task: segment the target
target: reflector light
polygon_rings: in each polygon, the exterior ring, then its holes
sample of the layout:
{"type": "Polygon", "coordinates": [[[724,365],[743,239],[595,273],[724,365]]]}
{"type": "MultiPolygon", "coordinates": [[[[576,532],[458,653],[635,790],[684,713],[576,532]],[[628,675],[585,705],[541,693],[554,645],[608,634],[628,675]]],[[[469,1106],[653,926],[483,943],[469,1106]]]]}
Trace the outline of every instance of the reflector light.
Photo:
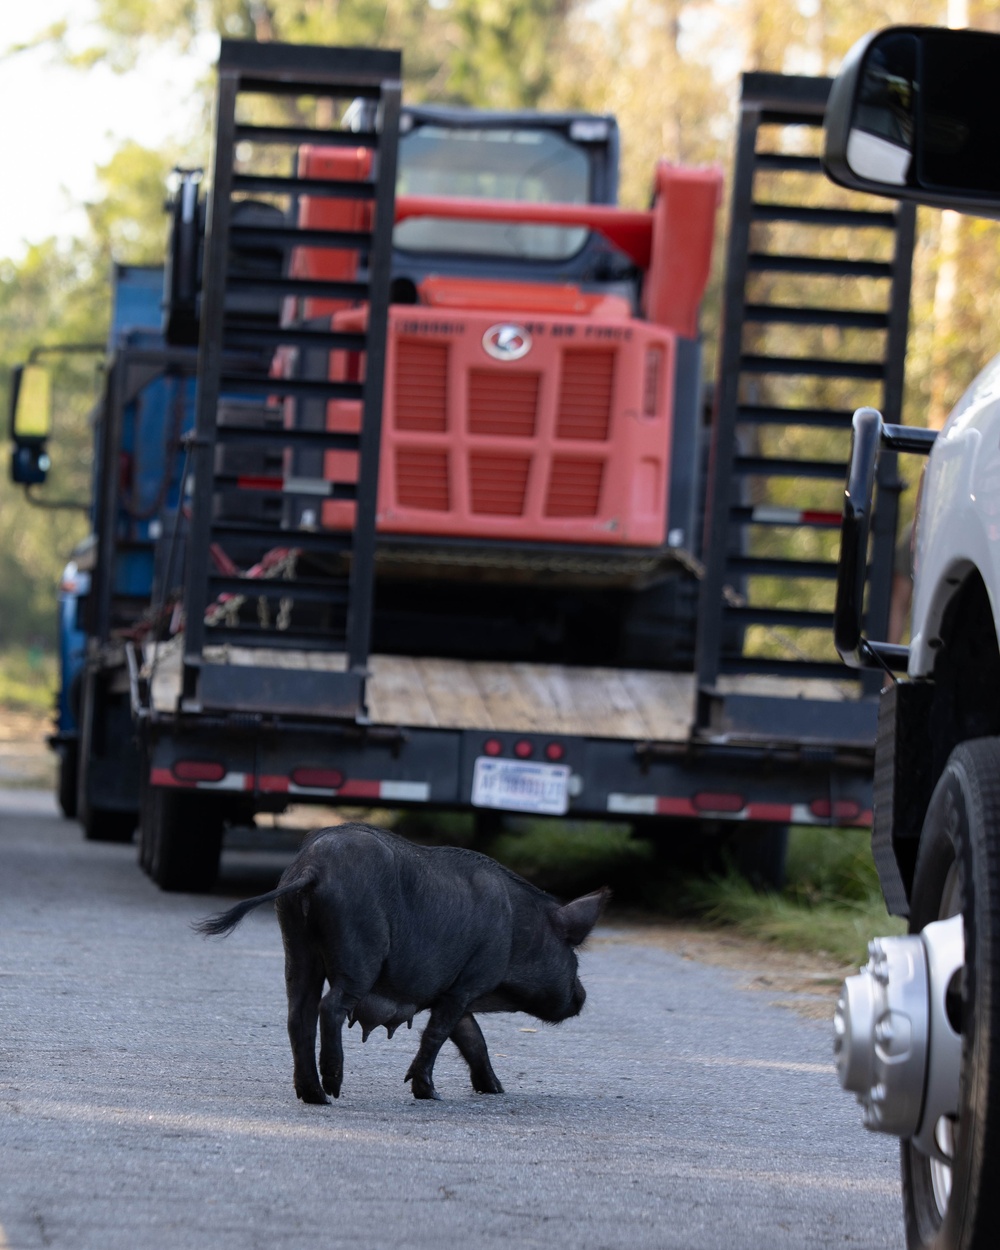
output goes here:
{"type": "Polygon", "coordinates": [[[490,738],[485,741],[483,748],[484,754],[491,756],[499,756],[502,752],[502,743],[497,738],[490,738]]]}
{"type": "Polygon", "coordinates": [[[565,749],[561,743],[555,742],[551,742],[546,745],[545,750],[545,755],[547,759],[553,762],[557,762],[563,759],[565,754],[565,749]]]}
{"type": "Polygon", "coordinates": [[[525,759],[532,757],[534,748],[531,742],[527,740],[519,740],[514,747],[514,753],[518,758],[525,759]]]}
{"type": "Polygon", "coordinates": [[[860,804],[852,800],[839,800],[832,802],[828,799],[817,799],[810,803],[809,808],[813,815],[822,819],[829,819],[854,820],[860,817],[862,810],[860,804]]]}
{"type": "Polygon", "coordinates": [[[201,760],[180,760],[173,763],[171,771],[178,780],[196,782],[217,782],[223,779],[227,771],[224,765],[217,762],[201,760]]]}
{"type": "Polygon", "coordinates": [[[699,792],[693,796],[692,804],[698,811],[715,812],[739,812],[745,807],[745,800],[743,796],[737,794],[705,792],[699,792]]]}
{"type": "Polygon", "coordinates": [[[292,770],[291,779],[296,786],[324,789],[338,789],[344,784],[344,775],[338,770],[317,768],[302,767],[292,770]]]}
{"type": "Polygon", "coordinates": [[[284,481],[282,477],[259,475],[238,475],[237,480],[237,488],[245,490],[254,490],[278,492],[283,491],[284,481]]]}

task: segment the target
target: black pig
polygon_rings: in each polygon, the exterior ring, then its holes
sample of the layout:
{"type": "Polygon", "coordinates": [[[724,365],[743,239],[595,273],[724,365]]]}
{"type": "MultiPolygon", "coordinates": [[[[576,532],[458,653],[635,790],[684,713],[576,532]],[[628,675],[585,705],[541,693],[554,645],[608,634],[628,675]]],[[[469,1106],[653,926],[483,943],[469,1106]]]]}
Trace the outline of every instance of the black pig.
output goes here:
{"type": "Polygon", "coordinates": [[[340,1094],[343,1076],[342,1025],[360,1022],[365,1040],[372,1030],[384,1025],[388,1035],[424,1008],[431,1013],[406,1077],[416,1098],[438,1098],[433,1082],[433,1063],[449,1036],[469,1066],[473,1088],[479,1093],[503,1093],[473,1011],[520,1011],[556,1024],[579,1013],[585,1001],[575,950],[593,929],[609,891],[600,890],[564,905],[483,854],[456,847],[419,847],[391,833],[360,824],[348,824],[312,834],[275,889],[194,926],[205,935],[227,934],[254,908],[274,900],[284,942],[289,1031],[297,1096],[308,1103],[326,1103],[340,1094]],[[317,1021],[320,1034],[320,1059],[317,1071],[315,1048],[317,1021]]]}

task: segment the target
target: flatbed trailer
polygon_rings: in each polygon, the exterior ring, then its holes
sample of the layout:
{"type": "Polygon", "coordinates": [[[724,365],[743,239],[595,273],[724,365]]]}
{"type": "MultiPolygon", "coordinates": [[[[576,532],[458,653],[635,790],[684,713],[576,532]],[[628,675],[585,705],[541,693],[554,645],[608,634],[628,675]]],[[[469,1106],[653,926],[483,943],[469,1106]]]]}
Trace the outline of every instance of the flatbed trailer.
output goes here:
{"type": "Polygon", "coordinates": [[[824,727],[842,706],[855,704],[850,684],[819,678],[794,681],[762,675],[720,678],[720,692],[780,708],[787,731],[764,740],[731,732],[724,723],[697,734],[698,695],[695,674],[635,669],[476,661],[372,654],[369,660],[364,721],[296,721],[294,699],[282,706],[282,693],[346,670],[347,655],[244,647],[207,648],[206,659],[226,672],[232,707],[185,707],[182,697],[182,641],[177,639],[160,647],[148,646],[132,657],[135,708],[144,727],[150,785],[159,788],[158,823],[146,822],[140,835],[148,867],[170,882],[174,854],[186,885],[212,878],[218,858],[224,811],[282,809],[288,802],[505,812],[634,822],[668,842],[744,833],[767,848],[777,874],[784,834],[789,824],[870,824],[870,724],[858,717],[856,737],[830,739],[824,727]],[[275,675],[273,712],[248,716],[245,708],[261,691],[263,671],[275,675]],[[169,863],[163,857],[161,821],[172,830],[169,863]]]}

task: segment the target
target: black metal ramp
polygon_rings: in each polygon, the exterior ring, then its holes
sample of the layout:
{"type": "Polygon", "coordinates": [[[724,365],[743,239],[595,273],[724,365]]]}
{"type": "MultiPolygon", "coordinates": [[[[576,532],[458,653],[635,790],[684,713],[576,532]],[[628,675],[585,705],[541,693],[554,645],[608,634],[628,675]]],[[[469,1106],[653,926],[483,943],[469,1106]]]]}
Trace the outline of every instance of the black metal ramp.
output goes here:
{"type": "MultiPolygon", "coordinates": [[[[713,695],[722,677],[737,674],[842,679],[848,676],[832,645],[832,614],[840,522],[852,413],[860,405],[879,407],[888,422],[900,421],[914,231],[914,208],[843,191],[827,181],[820,164],[823,116],[831,80],[750,73],[743,84],[732,202],[709,488],[697,662],[703,730],[713,714],[713,695]]],[[[876,520],[869,625],[883,637],[888,615],[898,493],[894,457],[885,456],[880,467],[879,515],[876,520]]]]}
{"type": "Polygon", "coordinates": [[[355,718],[363,715],[373,587],[375,515],[402,63],[398,52],[222,41],[213,178],[210,194],[202,290],[197,429],[187,515],[183,709],[355,718]],[[290,650],[306,651],[324,659],[304,673],[281,659],[290,650]],[[253,648],[253,665],[224,664],[222,648],[253,648]],[[353,423],[330,416],[339,405],[355,412],[353,423]],[[334,314],[352,312],[349,326],[334,314]]]}

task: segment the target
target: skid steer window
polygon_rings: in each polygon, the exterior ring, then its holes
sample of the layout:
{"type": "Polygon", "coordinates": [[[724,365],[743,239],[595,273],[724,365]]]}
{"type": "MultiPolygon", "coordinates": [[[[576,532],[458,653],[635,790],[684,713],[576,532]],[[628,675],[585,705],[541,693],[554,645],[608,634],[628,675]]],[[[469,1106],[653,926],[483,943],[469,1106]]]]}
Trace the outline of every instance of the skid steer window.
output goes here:
{"type": "MultiPolygon", "coordinates": [[[[590,198],[590,164],[587,153],[556,132],[540,129],[455,128],[423,123],[401,138],[397,194],[520,200],[538,203],[588,203],[590,198]]],[[[455,221],[429,217],[409,219],[395,227],[394,243],[397,248],[420,253],[456,253],[551,261],[566,260],[580,252],[589,234],[584,228],[455,221]]]]}

